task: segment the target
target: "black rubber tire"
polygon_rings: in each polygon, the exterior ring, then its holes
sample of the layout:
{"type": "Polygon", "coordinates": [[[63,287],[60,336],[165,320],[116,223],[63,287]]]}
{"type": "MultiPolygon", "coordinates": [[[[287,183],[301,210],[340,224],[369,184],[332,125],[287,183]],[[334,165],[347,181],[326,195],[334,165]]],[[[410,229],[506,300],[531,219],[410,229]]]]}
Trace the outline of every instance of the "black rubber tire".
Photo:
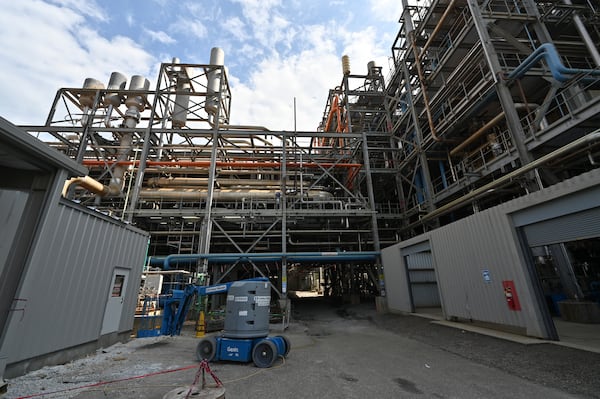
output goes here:
{"type": "Polygon", "coordinates": [[[285,346],[285,351],[282,355],[283,357],[287,357],[291,348],[291,343],[287,337],[281,335],[277,337],[281,338],[284,342],[285,346]]]}
{"type": "Polygon", "coordinates": [[[278,355],[277,347],[274,343],[268,340],[262,340],[256,344],[252,351],[252,358],[255,365],[260,368],[266,368],[271,367],[278,355]]]}
{"type": "Polygon", "coordinates": [[[217,345],[215,337],[206,337],[201,340],[198,344],[196,350],[196,354],[198,361],[206,360],[209,362],[215,358],[217,345]]]}

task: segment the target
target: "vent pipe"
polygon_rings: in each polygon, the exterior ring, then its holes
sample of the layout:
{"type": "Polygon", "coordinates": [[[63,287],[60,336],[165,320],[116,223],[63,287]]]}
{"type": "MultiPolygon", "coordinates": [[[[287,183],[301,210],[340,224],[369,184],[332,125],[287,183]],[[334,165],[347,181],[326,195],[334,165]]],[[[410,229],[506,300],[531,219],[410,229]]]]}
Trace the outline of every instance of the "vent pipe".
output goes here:
{"type": "Polygon", "coordinates": [[[348,55],[343,55],[341,59],[342,63],[342,67],[343,73],[345,76],[350,75],[351,71],[350,64],[350,59],[348,55]]]}
{"type": "Polygon", "coordinates": [[[224,61],[224,53],[222,49],[217,47],[211,48],[210,63],[211,67],[207,77],[208,81],[207,86],[207,96],[205,106],[205,110],[214,117],[217,113],[219,102],[219,94],[221,90],[221,83],[224,61]]]}

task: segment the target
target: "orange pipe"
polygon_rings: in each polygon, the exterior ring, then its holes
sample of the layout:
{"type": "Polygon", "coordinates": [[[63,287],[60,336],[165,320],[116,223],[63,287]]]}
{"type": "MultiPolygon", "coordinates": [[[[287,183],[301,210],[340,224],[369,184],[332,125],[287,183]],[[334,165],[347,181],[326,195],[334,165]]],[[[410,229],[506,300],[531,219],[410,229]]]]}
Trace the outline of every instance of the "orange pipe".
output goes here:
{"type": "MultiPolygon", "coordinates": [[[[231,167],[250,168],[273,167],[281,167],[281,162],[234,162],[216,161],[216,167],[231,167]]],[[[288,167],[304,167],[313,168],[321,166],[325,168],[335,167],[336,168],[361,168],[363,164],[353,163],[304,163],[289,162],[285,164],[288,167]]],[[[146,166],[171,166],[194,167],[210,167],[210,161],[178,161],[174,162],[170,161],[147,161],[146,166]]],[[[138,166],[140,161],[113,161],[87,160],[83,160],[82,164],[86,166],[102,166],[125,165],[133,165],[138,166]]]]}
{"type": "Polygon", "coordinates": [[[325,132],[328,132],[330,128],[331,123],[334,112],[339,110],[338,101],[338,97],[336,94],[333,99],[332,104],[329,115],[328,116],[325,127],[325,132]]]}

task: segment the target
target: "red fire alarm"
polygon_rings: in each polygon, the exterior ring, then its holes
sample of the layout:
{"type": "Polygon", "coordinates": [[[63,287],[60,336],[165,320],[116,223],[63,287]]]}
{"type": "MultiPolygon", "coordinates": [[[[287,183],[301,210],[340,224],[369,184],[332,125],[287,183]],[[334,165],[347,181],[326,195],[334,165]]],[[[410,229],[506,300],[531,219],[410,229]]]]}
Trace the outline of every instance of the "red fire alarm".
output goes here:
{"type": "Polygon", "coordinates": [[[522,310],[520,304],[515,288],[514,281],[510,280],[502,281],[502,284],[506,301],[508,306],[510,310],[518,311],[522,310]]]}

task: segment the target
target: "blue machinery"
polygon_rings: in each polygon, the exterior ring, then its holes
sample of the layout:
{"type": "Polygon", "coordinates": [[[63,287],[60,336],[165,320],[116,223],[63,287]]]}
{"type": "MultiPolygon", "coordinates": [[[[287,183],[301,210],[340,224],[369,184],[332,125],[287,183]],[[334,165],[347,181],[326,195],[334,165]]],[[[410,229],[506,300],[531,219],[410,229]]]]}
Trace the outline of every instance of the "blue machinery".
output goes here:
{"type": "Polygon", "coordinates": [[[258,278],[207,286],[199,286],[189,285],[183,290],[174,290],[172,296],[165,301],[161,334],[166,335],[179,335],[188,310],[194,294],[201,296],[228,292],[224,331],[221,337],[210,336],[201,340],[197,347],[196,352],[198,360],[225,360],[243,362],[253,361],[256,366],[261,368],[270,367],[279,356],[287,356],[291,346],[288,340],[282,336],[268,337],[269,329],[269,316],[271,287],[268,278],[258,278]]]}

